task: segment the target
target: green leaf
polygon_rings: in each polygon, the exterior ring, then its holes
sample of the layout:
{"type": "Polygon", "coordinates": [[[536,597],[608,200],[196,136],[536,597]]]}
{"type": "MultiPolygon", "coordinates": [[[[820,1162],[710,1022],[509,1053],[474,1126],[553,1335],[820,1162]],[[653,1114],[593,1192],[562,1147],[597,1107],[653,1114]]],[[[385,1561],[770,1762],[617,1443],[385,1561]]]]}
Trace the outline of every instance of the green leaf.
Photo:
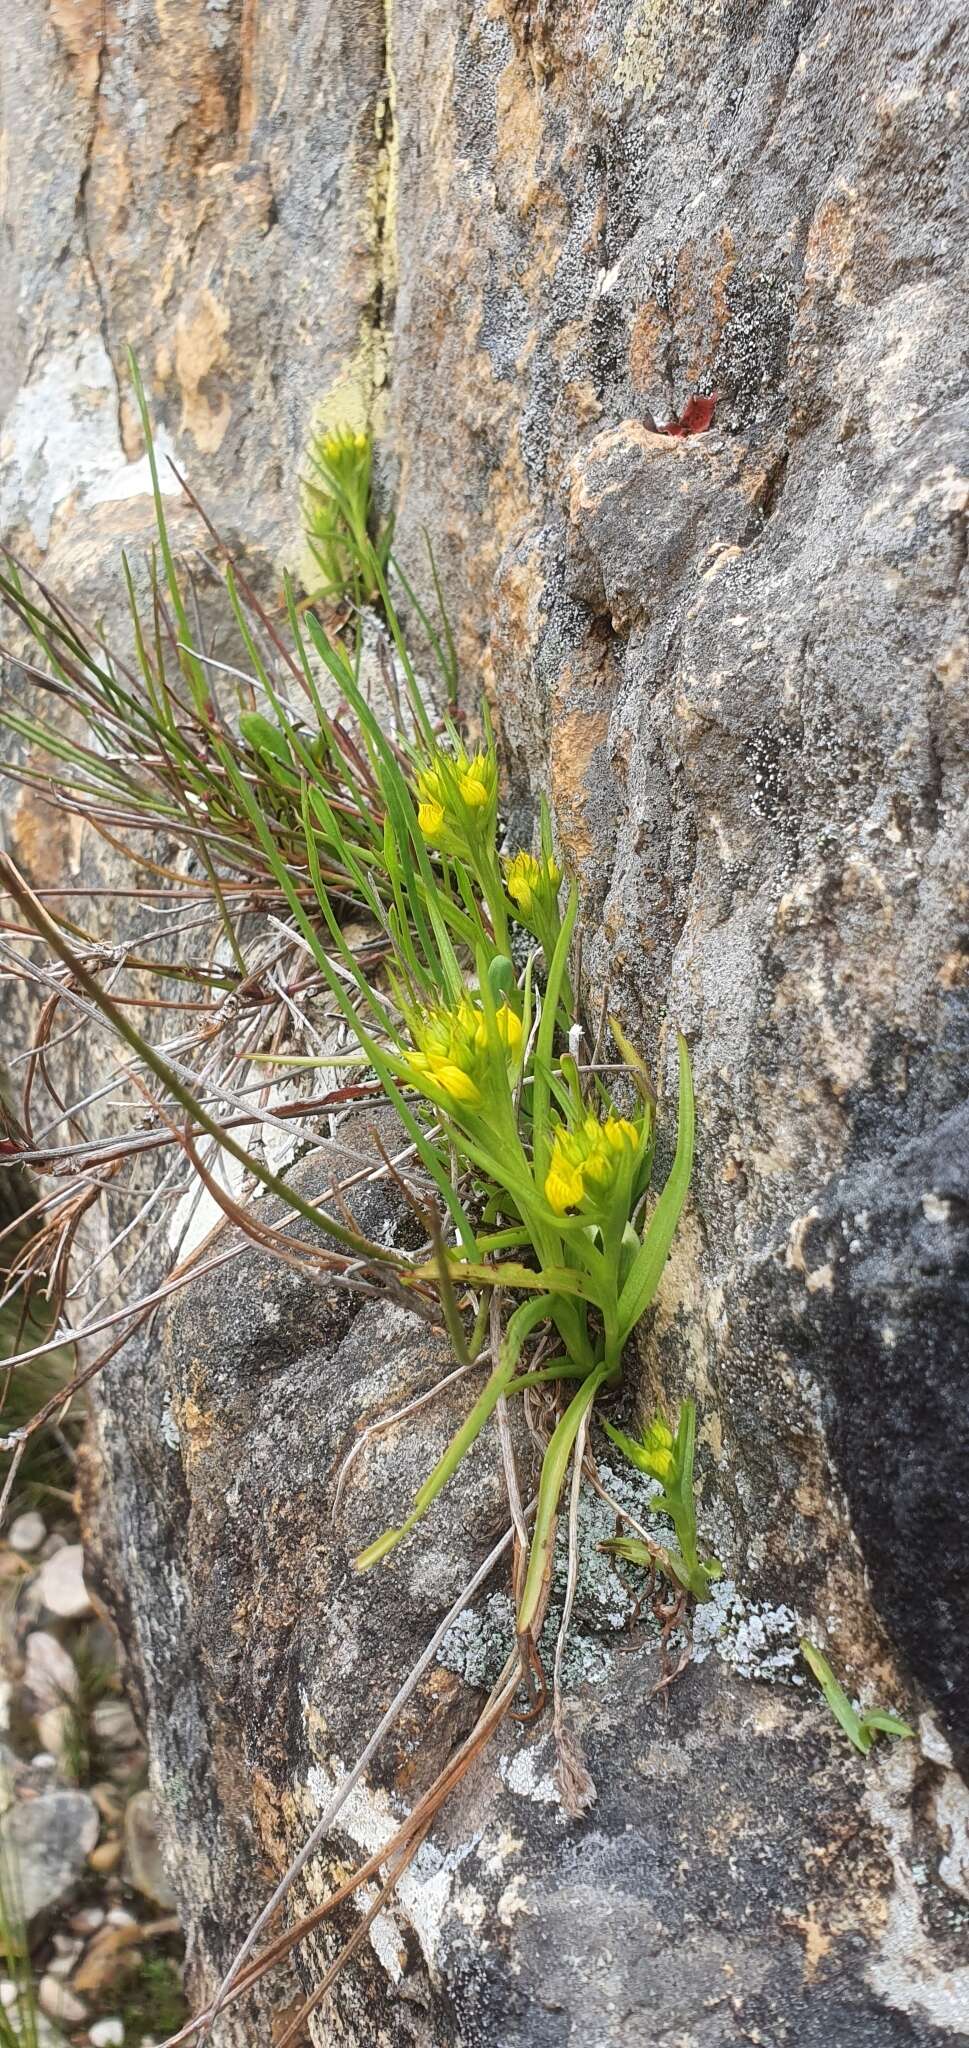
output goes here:
{"type": "Polygon", "coordinates": [[[533,1063],[532,1115],[534,1132],[533,1163],[536,1186],[543,1190],[550,1154],[549,1113],[549,1074],[551,1066],[553,1041],[559,1002],[567,967],[569,949],[578,909],[578,894],[573,885],[549,970],[533,1063]]]}
{"type": "Polygon", "coordinates": [[[861,1754],[867,1754],[873,1739],[845,1693],[823,1653],[807,1639],[802,1638],[799,1645],[801,1652],[818,1683],[833,1714],[851,1741],[861,1754]]]}
{"type": "Polygon", "coordinates": [[[500,1350],[499,1359],[479,1397],[461,1427],[416,1495],[412,1511],[400,1526],[386,1531],[355,1558],[353,1567],[360,1572],[366,1571],[390,1552],[417,1524],[454,1474],[491,1415],[500,1397],[512,1380],[523,1345],[529,1333],[548,1313],[547,1301],[540,1297],[524,1303],[511,1317],[500,1350]]]}
{"type": "Polygon", "coordinates": [[[639,1539],[630,1537],[618,1537],[601,1542],[598,1547],[601,1551],[621,1557],[648,1570],[653,1562],[653,1555],[646,1543],[639,1539]]]}
{"type": "Polygon", "coordinates": [[[644,1444],[633,1439],[603,1418],[602,1424],[604,1431],[636,1468],[649,1475],[654,1477],[644,1444]]]}
{"type": "Polygon", "coordinates": [[[880,1732],[898,1739],[915,1739],[916,1731],[908,1724],[899,1718],[879,1710],[868,1710],[863,1714],[861,1722],[863,1729],[880,1732]]]}
{"type": "Polygon", "coordinates": [[[292,772],[293,764],[292,754],[283,734],[262,713],[253,712],[240,715],[239,727],[244,737],[255,751],[269,754],[292,772]]]}
{"type": "Polygon", "coordinates": [[[689,1057],[685,1039],[678,1032],[679,1072],[679,1098],[677,1143],[673,1166],[658,1202],[639,1253],[634,1261],[620,1296],[618,1313],[623,1342],[649,1306],[660,1280],[687,1193],[692,1166],[695,1124],[695,1109],[689,1057]]]}

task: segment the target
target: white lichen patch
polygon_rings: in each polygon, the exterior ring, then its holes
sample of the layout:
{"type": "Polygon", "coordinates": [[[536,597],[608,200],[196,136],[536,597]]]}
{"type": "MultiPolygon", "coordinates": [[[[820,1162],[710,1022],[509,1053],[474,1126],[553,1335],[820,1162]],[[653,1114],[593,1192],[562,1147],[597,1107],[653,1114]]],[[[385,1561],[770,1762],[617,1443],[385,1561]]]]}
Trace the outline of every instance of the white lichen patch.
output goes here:
{"type": "Polygon", "coordinates": [[[515,1919],[523,1915],[528,1915],[534,1910],[529,1903],[526,1893],[526,1880],[523,1873],[517,1872],[497,1900],[496,1911],[498,1920],[504,1927],[510,1927],[515,1919]]]}
{"type": "Polygon", "coordinates": [[[894,1886],[887,1900],[884,1924],[877,1949],[866,1969],[867,1981],[877,1997],[915,2021],[928,2023],[961,2039],[969,2032],[969,1965],[950,1966],[938,1956],[923,1916],[923,1902],[912,1861],[914,1776],[919,1764],[915,1745],[900,1743],[886,1750],[877,1769],[864,1774],[864,1796],[873,1820],[880,1829],[893,1869],[894,1886]]]}
{"type": "Polygon", "coordinates": [[[712,1584],[710,1601],[697,1609],[694,1616],[694,1662],[703,1662],[714,1650],[721,1660],[740,1676],[770,1682],[781,1682],[799,1686],[804,1683],[803,1674],[798,1670],[800,1621],[790,1606],[748,1602],[730,1579],[723,1579],[712,1584]]]}
{"type": "Polygon", "coordinates": [[[500,1874],[506,1862],[521,1851],[523,1844],[522,1838],[505,1827],[499,1834],[497,1839],[487,1851],[482,1850],[481,1861],[482,1867],[487,1874],[494,1877],[500,1874]]]}
{"type": "MultiPolygon", "coordinates": [[[[430,1841],[423,1843],[397,1885],[394,1907],[385,1909],[373,1923],[369,1935],[374,1952],[394,1984],[399,1982],[406,1965],[406,1951],[400,1934],[399,1919],[403,1918],[415,1934],[428,1968],[434,1965],[444,1918],[451,1907],[455,1872],[477,1848],[477,1838],[458,1844],[443,1856],[430,1841]]],[[[399,1827],[403,1812],[396,1814],[386,1793],[358,1782],[341,1808],[335,1827],[368,1858],[386,1846],[399,1827]]],[[[305,1789],[311,1811],[318,1813],[330,1803],[344,1766],[333,1757],[330,1773],[318,1761],[308,1771],[305,1789]]]]}
{"type": "Polygon", "coordinates": [[[181,1437],[177,1422],[172,1411],[170,1395],[166,1392],[163,1399],[161,1426],[161,1433],[163,1441],[170,1450],[177,1452],[181,1450],[181,1437]]]}
{"type": "Polygon", "coordinates": [[[503,1755],[499,1761],[499,1774],[506,1787],[516,1796],[526,1798],[537,1804],[559,1804],[559,1797],[551,1769],[542,1769],[543,1760],[551,1760],[549,1738],[545,1737],[540,1743],[527,1743],[510,1755],[503,1755]]]}
{"type": "Polygon", "coordinates": [[[948,1845],[938,1864],[938,1878],[948,1889],[959,1894],[963,1900],[969,1901],[969,1790],[954,1771],[947,1771],[935,1798],[935,1817],[940,1836],[948,1845]]]}

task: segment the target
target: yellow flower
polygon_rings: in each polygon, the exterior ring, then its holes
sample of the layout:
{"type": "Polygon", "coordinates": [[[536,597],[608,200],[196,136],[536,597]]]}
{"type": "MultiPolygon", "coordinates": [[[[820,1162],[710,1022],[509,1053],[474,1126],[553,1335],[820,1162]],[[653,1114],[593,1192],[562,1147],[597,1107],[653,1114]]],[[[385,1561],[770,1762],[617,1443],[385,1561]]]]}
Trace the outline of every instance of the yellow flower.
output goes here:
{"type": "Polygon", "coordinates": [[[423,837],[431,842],[437,838],[444,822],[444,809],[438,801],[426,800],[420,803],[418,810],[418,824],[423,837]]]}
{"type": "MultiPolygon", "coordinates": [[[[480,1107],[495,1077],[495,1065],[485,1012],[469,995],[463,995],[453,1009],[438,1009],[414,1018],[410,1026],[415,1048],[404,1057],[416,1086],[433,1101],[442,1094],[455,1104],[470,1108],[480,1107]]],[[[504,1076],[502,1085],[507,1089],[507,1068],[517,1066],[523,1026],[516,1012],[505,1003],[499,1004],[495,1017],[496,1029],[505,1057],[501,1064],[504,1076]]]]}
{"type": "Polygon", "coordinates": [[[493,831],[497,808],[497,763],[492,749],[469,756],[461,747],[455,755],[438,749],[433,761],[417,771],[418,823],[425,840],[459,856],[467,851],[469,844],[480,845],[493,831]]]}
{"type": "Polygon", "coordinates": [[[323,439],[320,452],[323,459],[330,467],[336,468],[349,459],[358,460],[367,455],[369,448],[369,439],[366,433],[346,426],[331,429],[323,439]]]}
{"type": "Polygon", "coordinates": [[[582,1201],[585,1191],[582,1173],[578,1168],[570,1166],[560,1158],[554,1159],[546,1178],[545,1187],[546,1198],[556,1214],[562,1214],[569,1208],[578,1206],[582,1201]]]}
{"type": "Polygon", "coordinates": [[[579,1206],[590,1192],[605,1191],[615,1178],[623,1159],[636,1151],[640,1142],[640,1132],[630,1120],[610,1116],[602,1124],[590,1112],[572,1132],[562,1127],[555,1134],[545,1185],[545,1194],[551,1208],[558,1214],[579,1206]]]}
{"type": "Polygon", "coordinates": [[[432,1063],[433,1075],[439,1086],[456,1100],[465,1104],[475,1106],[481,1103],[481,1093],[474,1079],[454,1063],[446,1060],[438,1060],[432,1063]]]}
{"type": "Polygon", "coordinates": [[[483,762],[477,758],[468,769],[458,776],[458,788],[463,801],[473,809],[480,809],[487,805],[489,801],[483,762]]]}
{"type": "Polygon", "coordinates": [[[522,851],[505,862],[507,892],[526,918],[537,905],[553,904],[562,880],[561,871],[555,862],[544,858],[540,861],[529,852],[522,851]]]}
{"type": "MultiPolygon", "coordinates": [[[[517,1054],[522,1038],[522,1023],[516,1012],[503,1002],[496,1010],[496,1026],[499,1037],[510,1054],[517,1054]]],[[[475,1042],[477,1047],[482,1050],[487,1046],[487,1025],[483,1012],[475,1028],[475,1042]]]]}

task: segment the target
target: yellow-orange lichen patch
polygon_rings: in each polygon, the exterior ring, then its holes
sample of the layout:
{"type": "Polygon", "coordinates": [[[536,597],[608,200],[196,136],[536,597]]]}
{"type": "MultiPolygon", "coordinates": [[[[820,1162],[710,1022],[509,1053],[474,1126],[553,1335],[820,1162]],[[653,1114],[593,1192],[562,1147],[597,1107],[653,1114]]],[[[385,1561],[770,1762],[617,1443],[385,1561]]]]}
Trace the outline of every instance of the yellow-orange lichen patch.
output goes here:
{"type": "Polygon", "coordinates": [[[181,1437],[184,1456],[186,1464],[203,1455],[211,1446],[215,1432],[215,1418],[213,1412],[202,1408],[192,1395],[188,1395],[182,1399],[172,1402],[172,1413],[181,1437]]]}
{"type": "Polygon", "coordinates": [[[590,711],[575,709],[562,716],[554,715],[551,721],[549,774],[551,795],[563,846],[576,866],[590,859],[594,850],[594,841],[587,819],[589,798],[588,773],[595,753],[606,741],[610,717],[607,711],[590,711]]]}
{"type": "Polygon", "coordinates": [[[827,198],[816,211],[810,227],[805,250],[805,275],[808,280],[837,284],[837,297],[848,303],[853,302],[856,296],[853,268],[856,244],[856,216],[857,194],[853,188],[845,187],[827,198]]]}
{"type": "Polygon", "coordinates": [[[97,88],[101,57],[102,40],[105,32],[103,0],[48,0],[49,17],[59,42],[66,53],[81,97],[92,98],[97,88]]]}
{"type": "Polygon", "coordinates": [[[184,306],[176,322],[175,341],[175,371],[182,398],[181,431],[191,433],[201,453],[213,454],[219,449],[228,425],[231,409],[227,391],[213,391],[211,380],[228,364],[227,336],[230,315],[208,287],[202,286],[184,306]]]}
{"type": "Polygon", "coordinates": [[[638,309],[633,321],[629,347],[629,371],[633,388],[639,391],[646,391],[657,382],[659,375],[659,353],[668,334],[668,318],[655,299],[649,299],[638,309]]]}
{"type": "Polygon", "coordinates": [[[499,76],[496,94],[496,134],[495,175],[501,182],[506,197],[513,200],[520,217],[527,215],[535,205],[540,187],[538,163],[546,133],[541,99],[519,61],[512,58],[499,76]]]}
{"type": "Polygon", "coordinates": [[[737,264],[736,246],[730,229],[725,225],[721,231],[721,241],[723,252],[723,260],[715,275],[712,287],[713,318],[711,338],[711,347],[714,353],[729,319],[730,311],[728,292],[730,283],[737,264]]]}
{"type": "MultiPolygon", "coordinates": [[[[13,805],[9,823],[11,852],[36,887],[54,887],[79,871],[83,827],[79,818],[55,810],[31,790],[23,787],[19,792],[13,805]]],[[[31,751],[30,766],[50,771],[53,765],[50,758],[31,751]]]]}

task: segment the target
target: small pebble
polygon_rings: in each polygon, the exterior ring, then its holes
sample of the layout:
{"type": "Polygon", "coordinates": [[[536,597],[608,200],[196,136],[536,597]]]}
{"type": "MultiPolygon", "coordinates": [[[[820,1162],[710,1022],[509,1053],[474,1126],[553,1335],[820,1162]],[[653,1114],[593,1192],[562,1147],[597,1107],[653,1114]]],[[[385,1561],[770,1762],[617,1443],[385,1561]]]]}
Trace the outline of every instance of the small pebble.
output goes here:
{"type": "Polygon", "coordinates": [[[47,1533],[46,1526],[41,1515],[36,1511],[27,1511],[17,1516],[11,1525],[7,1539],[10,1547],[22,1555],[38,1551],[44,1543],[47,1533]]]}
{"type": "Polygon", "coordinates": [[[49,1707],[34,1718],[39,1737],[45,1751],[52,1754],[59,1760],[63,1754],[66,1736],[70,1726],[73,1710],[69,1704],[49,1707]]]}
{"type": "Polygon", "coordinates": [[[42,1714],[48,1710],[61,1708],[67,1700],[76,1698],[78,1687],[77,1671],[70,1654],[54,1635],[42,1630],[34,1630],[26,1638],[24,1682],[34,1701],[37,1713],[42,1714]]]}
{"type": "Polygon", "coordinates": [[[107,2017],[94,2023],[89,2030],[89,2040],[92,2048],[120,2048],[124,2041],[124,2025],[121,2018],[107,2017]]]}
{"type": "Polygon", "coordinates": [[[78,1997],[48,1971],[40,1979],[37,1994],[38,2003],[42,2011],[53,2021],[71,2026],[78,2025],[88,2017],[86,2007],[78,1997]]]}
{"type": "Polygon", "coordinates": [[[15,1982],[4,1978],[0,1983],[0,2006],[5,2010],[11,2009],[16,2003],[18,1996],[18,1988],[15,1982]]]}
{"type": "Polygon", "coordinates": [[[69,1977],[82,1954],[84,1949],[84,1941],[79,1938],[57,1933],[52,1937],[55,1954],[48,1966],[49,1973],[60,1980],[69,1977]]]}
{"type": "Polygon", "coordinates": [[[47,1559],[38,1577],[38,1588],[45,1606],[54,1614],[63,1619],[81,1619],[94,1613],[83,1579],[83,1551],[80,1543],[66,1546],[47,1559]]]}
{"type": "Polygon", "coordinates": [[[47,1966],[47,1974],[59,1981],[64,1981],[71,1976],[76,1958],[72,1958],[65,1956],[53,1956],[47,1966]]]}
{"type": "Polygon", "coordinates": [[[140,1743],[138,1729],[131,1709],[124,1700],[102,1700],[95,1706],[91,1718],[95,1739],[106,1747],[122,1749],[130,1748],[140,1743]]]}
{"type": "Polygon", "coordinates": [[[99,1813],[106,1822],[111,1823],[121,1819],[122,1805],[117,1790],[111,1783],[101,1780],[91,1788],[91,1796],[99,1813]]]}
{"type": "Polygon", "coordinates": [[[71,1919],[69,1923],[71,1930],[77,1935],[88,1936],[96,1932],[104,1923],[106,1915],[103,1908],[93,1906],[80,1909],[71,1919]]]}
{"type": "Polygon", "coordinates": [[[57,1761],[56,1757],[47,1750],[36,1753],[30,1760],[31,1767],[38,1770],[45,1770],[56,1769],[57,1761]]]}
{"type": "Polygon", "coordinates": [[[122,1843],[116,1839],[100,1843],[90,1853],[87,1860],[90,1868],[102,1873],[114,1870],[120,1861],[122,1853],[122,1843]]]}
{"type": "Polygon", "coordinates": [[[126,1927],[138,1925],[136,1916],[120,1906],[109,1910],[106,1917],[108,1924],[117,1927],[126,1927]]]}

